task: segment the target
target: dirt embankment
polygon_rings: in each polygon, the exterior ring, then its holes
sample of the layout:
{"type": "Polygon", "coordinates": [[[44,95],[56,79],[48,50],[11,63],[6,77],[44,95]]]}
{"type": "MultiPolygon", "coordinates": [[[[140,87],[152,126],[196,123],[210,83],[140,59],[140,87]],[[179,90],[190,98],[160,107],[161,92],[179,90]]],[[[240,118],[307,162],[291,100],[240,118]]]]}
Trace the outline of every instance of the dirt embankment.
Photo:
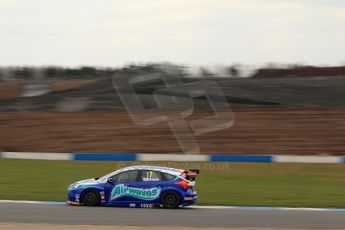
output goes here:
{"type": "MultiPolygon", "coordinates": [[[[133,123],[125,111],[93,111],[89,112],[6,112],[0,113],[0,151],[73,152],[131,152],[164,153],[181,152],[180,148],[167,124],[163,123],[147,126],[140,126],[133,123]]],[[[345,151],[345,108],[315,108],[311,109],[301,108],[273,108],[235,109],[235,122],[232,128],[197,136],[197,140],[203,154],[296,154],[343,155],[345,151]]],[[[209,116],[206,111],[199,111],[188,119],[194,119],[209,116]]]]}
{"type": "Polygon", "coordinates": [[[11,83],[0,83],[0,100],[3,100],[15,98],[20,96],[21,92],[22,92],[21,87],[19,84],[11,83]]]}
{"type": "Polygon", "coordinates": [[[338,76],[345,76],[345,66],[331,67],[324,67],[304,66],[300,66],[302,67],[288,68],[284,69],[280,68],[266,68],[257,70],[257,72],[251,77],[256,78],[278,77],[300,77],[331,76],[335,77],[338,76]]]}
{"type": "Polygon", "coordinates": [[[76,89],[93,83],[99,80],[59,80],[61,81],[57,81],[52,84],[52,90],[56,92],[66,91],[67,90],[76,89]]]}

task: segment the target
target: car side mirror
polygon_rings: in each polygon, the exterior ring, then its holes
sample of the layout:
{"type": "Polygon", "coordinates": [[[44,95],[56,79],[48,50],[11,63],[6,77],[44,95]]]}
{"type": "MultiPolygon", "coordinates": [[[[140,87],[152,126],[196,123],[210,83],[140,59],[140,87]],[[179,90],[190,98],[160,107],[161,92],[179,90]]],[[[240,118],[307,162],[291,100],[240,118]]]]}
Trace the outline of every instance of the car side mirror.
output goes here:
{"type": "Polygon", "coordinates": [[[110,178],[108,178],[107,182],[111,184],[114,184],[115,182],[111,176],[110,178]]]}

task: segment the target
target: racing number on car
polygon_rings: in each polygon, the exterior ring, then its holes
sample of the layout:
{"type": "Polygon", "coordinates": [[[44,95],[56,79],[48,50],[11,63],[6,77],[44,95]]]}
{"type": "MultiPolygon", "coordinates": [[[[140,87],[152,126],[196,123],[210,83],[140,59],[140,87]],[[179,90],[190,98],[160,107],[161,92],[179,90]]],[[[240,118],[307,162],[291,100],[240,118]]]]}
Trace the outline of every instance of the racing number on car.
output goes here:
{"type": "Polygon", "coordinates": [[[161,180],[160,175],[160,174],[154,171],[150,170],[151,171],[144,171],[142,175],[142,181],[159,181],[161,180]]]}

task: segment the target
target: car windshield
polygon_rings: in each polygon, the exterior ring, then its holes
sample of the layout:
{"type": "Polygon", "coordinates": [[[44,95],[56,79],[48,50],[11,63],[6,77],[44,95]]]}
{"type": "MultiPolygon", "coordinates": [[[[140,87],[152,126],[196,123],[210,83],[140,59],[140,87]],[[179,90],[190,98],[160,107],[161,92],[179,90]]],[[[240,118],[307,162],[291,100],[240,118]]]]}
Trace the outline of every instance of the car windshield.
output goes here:
{"type": "Polygon", "coordinates": [[[106,175],[101,177],[98,179],[96,180],[99,182],[103,182],[107,180],[107,178],[108,178],[113,175],[117,174],[119,172],[123,170],[117,170],[112,172],[108,174],[106,174],[106,175]]]}

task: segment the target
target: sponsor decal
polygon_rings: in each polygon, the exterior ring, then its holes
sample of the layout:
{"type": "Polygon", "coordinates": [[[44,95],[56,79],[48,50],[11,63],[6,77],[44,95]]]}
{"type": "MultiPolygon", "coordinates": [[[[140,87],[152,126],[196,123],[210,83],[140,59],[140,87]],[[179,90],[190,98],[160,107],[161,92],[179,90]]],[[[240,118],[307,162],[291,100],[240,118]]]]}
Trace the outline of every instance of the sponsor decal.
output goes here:
{"type": "Polygon", "coordinates": [[[152,204],[142,203],[141,206],[143,208],[151,208],[154,206],[152,204]]]}
{"type": "Polygon", "coordinates": [[[142,180],[146,182],[149,181],[160,181],[160,179],[159,178],[155,178],[143,177],[142,180]]]}
{"type": "Polygon", "coordinates": [[[104,191],[103,191],[99,192],[99,193],[102,199],[104,199],[105,196],[104,191]]]}
{"type": "Polygon", "coordinates": [[[111,193],[111,200],[114,200],[120,197],[124,196],[128,196],[143,200],[153,200],[159,197],[160,192],[160,188],[158,187],[149,188],[145,189],[141,188],[128,187],[122,184],[121,184],[114,187],[111,193]]]}
{"type": "Polygon", "coordinates": [[[75,201],[78,202],[79,202],[80,194],[75,194],[75,201]]]}
{"type": "Polygon", "coordinates": [[[104,191],[100,191],[99,193],[101,197],[101,202],[105,202],[105,196],[104,191]]]}

